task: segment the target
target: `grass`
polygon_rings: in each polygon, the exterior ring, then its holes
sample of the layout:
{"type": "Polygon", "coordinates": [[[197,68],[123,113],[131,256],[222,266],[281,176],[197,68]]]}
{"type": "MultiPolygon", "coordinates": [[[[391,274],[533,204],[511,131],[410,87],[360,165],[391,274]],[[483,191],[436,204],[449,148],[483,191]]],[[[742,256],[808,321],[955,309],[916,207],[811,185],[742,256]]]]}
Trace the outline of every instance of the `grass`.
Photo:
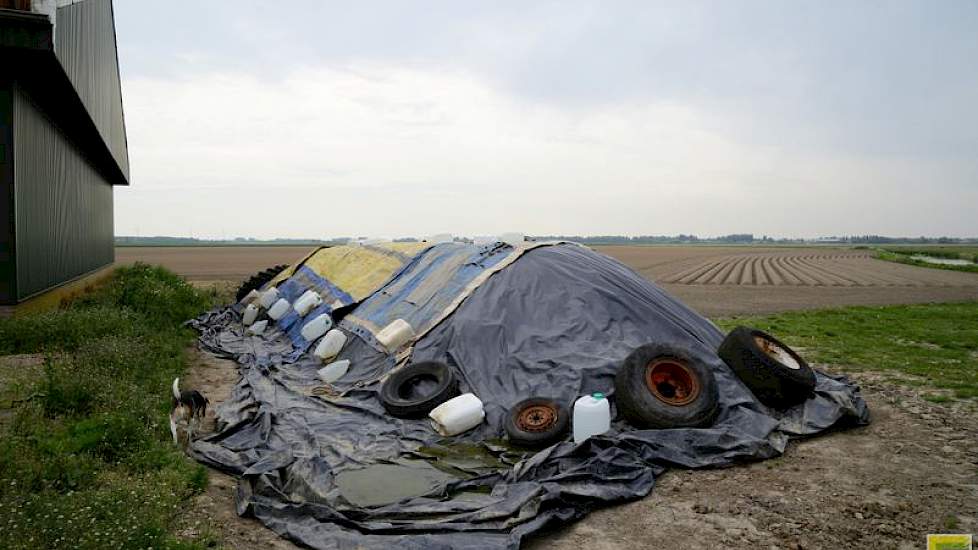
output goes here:
{"type": "Polygon", "coordinates": [[[214,304],[215,295],[199,291],[165,269],[138,264],[118,269],[109,282],[64,308],[50,312],[0,320],[0,354],[44,354],[43,372],[31,382],[21,382],[6,390],[20,395],[0,418],[0,531],[6,548],[129,548],[186,549],[201,548],[210,541],[183,542],[171,534],[186,499],[207,487],[207,469],[188,459],[172,445],[166,417],[169,405],[169,383],[187,367],[185,351],[195,335],[181,324],[214,304]]]}
{"type": "Polygon", "coordinates": [[[716,322],[724,331],[739,325],[752,326],[770,333],[792,346],[800,349],[801,355],[811,362],[839,365],[848,370],[888,371],[896,375],[895,380],[903,383],[944,390],[926,397],[935,402],[948,401],[949,395],[961,399],[978,398],[978,302],[967,303],[848,308],[792,312],[767,316],[720,319],[716,322]]]}
{"type": "Polygon", "coordinates": [[[956,246],[932,246],[926,247],[894,246],[893,247],[877,248],[875,257],[882,260],[929,268],[978,273],[978,247],[956,246]],[[962,265],[951,265],[932,263],[916,259],[911,256],[921,256],[919,255],[948,259],[960,259],[972,262],[972,264],[962,265]]]}

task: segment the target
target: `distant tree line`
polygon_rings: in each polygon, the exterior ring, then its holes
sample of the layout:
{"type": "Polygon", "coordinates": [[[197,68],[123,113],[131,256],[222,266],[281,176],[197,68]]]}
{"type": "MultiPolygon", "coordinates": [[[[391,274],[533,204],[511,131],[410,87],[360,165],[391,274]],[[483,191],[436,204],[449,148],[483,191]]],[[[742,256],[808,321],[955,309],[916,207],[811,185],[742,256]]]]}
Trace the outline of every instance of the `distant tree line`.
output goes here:
{"type": "MultiPolygon", "coordinates": [[[[865,245],[870,244],[969,244],[978,243],[978,238],[930,237],[889,237],[878,235],[852,235],[819,237],[814,239],[773,238],[766,235],[758,237],[750,233],[738,233],[713,237],[700,237],[691,234],[630,236],[614,235],[583,236],[579,235],[543,235],[527,237],[531,240],[564,240],[596,245],[695,244],[782,244],[831,243],[865,245]]],[[[329,239],[292,239],[284,238],[270,239],[238,238],[222,240],[213,240],[184,237],[152,236],[148,237],[118,236],[114,240],[117,246],[194,246],[249,245],[337,245],[350,241],[349,236],[329,239]]],[[[411,237],[394,238],[394,242],[418,242],[419,238],[411,237]]],[[[455,237],[458,242],[471,242],[463,237],[455,237]]]]}

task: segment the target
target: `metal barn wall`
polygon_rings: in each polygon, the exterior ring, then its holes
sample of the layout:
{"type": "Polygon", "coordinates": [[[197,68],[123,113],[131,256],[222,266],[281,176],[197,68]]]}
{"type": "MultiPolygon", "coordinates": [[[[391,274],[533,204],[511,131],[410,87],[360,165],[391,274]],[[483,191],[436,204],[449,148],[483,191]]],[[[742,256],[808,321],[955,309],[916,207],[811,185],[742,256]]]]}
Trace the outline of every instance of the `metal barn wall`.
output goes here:
{"type": "Polygon", "coordinates": [[[129,166],[116,44],[112,0],[84,0],[57,9],[55,35],[55,52],[65,71],[111,152],[126,178],[129,179],[129,166]]]}
{"type": "Polygon", "coordinates": [[[113,231],[113,189],[103,176],[96,171],[74,146],[31,101],[19,87],[15,86],[13,95],[14,183],[16,230],[17,293],[20,300],[106,265],[114,261],[113,231]]]}

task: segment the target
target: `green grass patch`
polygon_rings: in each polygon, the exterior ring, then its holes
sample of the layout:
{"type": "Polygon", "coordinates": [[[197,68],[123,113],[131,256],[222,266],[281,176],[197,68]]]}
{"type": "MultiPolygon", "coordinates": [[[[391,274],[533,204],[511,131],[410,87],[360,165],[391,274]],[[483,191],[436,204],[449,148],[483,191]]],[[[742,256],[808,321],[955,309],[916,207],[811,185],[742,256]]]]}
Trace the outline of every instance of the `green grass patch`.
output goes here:
{"type": "MultiPolygon", "coordinates": [[[[918,385],[946,390],[956,398],[978,398],[978,302],[967,303],[848,308],[791,312],[767,316],[720,319],[716,323],[726,331],[738,325],[755,327],[770,333],[794,347],[809,361],[842,366],[846,370],[893,371],[895,380],[910,385],[918,385]]],[[[936,402],[946,398],[936,395],[930,398],[936,402]]]]}
{"type": "Polygon", "coordinates": [[[13,390],[29,400],[18,400],[0,421],[0,525],[7,548],[142,548],[185,549],[202,547],[204,541],[190,543],[176,539],[171,532],[187,498],[207,487],[207,469],[191,461],[172,445],[167,422],[170,382],[187,368],[186,348],[196,336],[181,323],[215,304],[216,294],[197,290],[168,270],[139,264],[118,269],[108,282],[62,309],[29,316],[0,319],[0,354],[45,354],[43,372],[29,384],[19,383],[13,390]]]}
{"type": "Polygon", "coordinates": [[[876,258],[882,260],[928,268],[978,273],[978,247],[931,246],[933,247],[889,247],[876,249],[876,258]],[[940,259],[963,260],[971,264],[954,265],[935,263],[919,259],[913,256],[926,256],[940,259]]]}

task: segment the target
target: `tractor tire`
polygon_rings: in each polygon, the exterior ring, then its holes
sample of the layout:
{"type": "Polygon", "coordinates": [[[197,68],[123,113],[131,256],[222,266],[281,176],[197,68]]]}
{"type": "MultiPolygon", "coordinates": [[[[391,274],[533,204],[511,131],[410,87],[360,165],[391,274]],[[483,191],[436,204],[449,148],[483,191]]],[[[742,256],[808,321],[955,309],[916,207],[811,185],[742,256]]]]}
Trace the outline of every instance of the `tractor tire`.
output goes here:
{"type": "Polygon", "coordinates": [[[694,361],[684,348],[668,344],[649,344],[638,347],[627,357],[615,378],[615,393],[618,409],[627,421],[635,427],[645,429],[665,429],[687,427],[704,427],[712,424],[718,412],[718,388],[714,375],[707,365],[694,361]]]}

